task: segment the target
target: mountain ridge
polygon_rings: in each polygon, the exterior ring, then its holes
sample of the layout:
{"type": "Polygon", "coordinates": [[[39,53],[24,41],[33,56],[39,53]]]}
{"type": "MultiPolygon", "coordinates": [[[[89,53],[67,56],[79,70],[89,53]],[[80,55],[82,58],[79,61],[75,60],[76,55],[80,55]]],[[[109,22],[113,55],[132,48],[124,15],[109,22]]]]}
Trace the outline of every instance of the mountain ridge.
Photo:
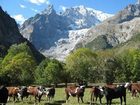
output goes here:
{"type": "MultiPolygon", "coordinates": [[[[95,50],[99,48],[95,48],[93,44],[97,39],[97,37],[100,38],[103,36],[107,38],[106,39],[107,45],[113,46],[111,48],[116,46],[127,41],[127,40],[131,39],[132,36],[140,32],[139,27],[140,29],[140,24],[139,26],[140,20],[140,5],[136,4],[137,5],[131,5],[133,4],[129,5],[125,8],[112,17],[103,22],[95,27],[90,29],[85,36],[89,36],[85,38],[82,38],[87,40],[81,40],[81,42],[79,44],[84,46],[88,47],[88,43],[89,44],[93,46],[88,48],[95,50]]],[[[108,47],[106,47],[102,49],[106,49],[108,47]]]]}
{"type": "Polygon", "coordinates": [[[101,22],[97,17],[97,13],[100,14],[100,17],[104,17],[99,19],[103,20],[113,15],[105,14],[101,11],[97,11],[90,8],[87,8],[83,6],[79,6],[68,8],[62,13],[60,14],[56,13],[56,12],[51,4],[47,9],[46,9],[40,13],[29,19],[24,22],[20,29],[21,34],[26,38],[41,52],[45,55],[48,56],[56,56],[60,57],[61,53],[65,55],[65,56],[75,48],[75,44],[83,37],[86,32],[87,32],[88,28],[93,27],[101,22]],[[64,52],[59,52],[58,50],[54,50],[59,48],[60,48],[62,48],[60,50],[64,52]],[[68,46],[68,48],[66,47],[64,46],[68,46]],[[70,51],[69,49],[70,47],[70,51]]]}

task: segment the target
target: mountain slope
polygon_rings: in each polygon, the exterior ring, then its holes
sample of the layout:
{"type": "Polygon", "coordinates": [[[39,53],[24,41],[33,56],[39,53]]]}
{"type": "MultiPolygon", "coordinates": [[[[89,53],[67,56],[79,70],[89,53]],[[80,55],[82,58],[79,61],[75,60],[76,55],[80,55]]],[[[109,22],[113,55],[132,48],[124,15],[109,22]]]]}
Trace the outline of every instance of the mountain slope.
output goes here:
{"type": "Polygon", "coordinates": [[[93,28],[92,28],[86,33],[85,38],[78,43],[78,45],[82,45],[79,47],[83,47],[85,46],[90,48],[94,50],[110,48],[114,47],[118,45],[127,41],[132,38],[133,35],[140,32],[140,5],[136,4],[137,5],[130,5],[128,6],[124,9],[118,13],[114,16],[108,19],[102,23],[93,28]],[[100,43],[98,43],[102,45],[100,47],[96,46],[95,42],[100,39],[101,41],[101,39],[105,41],[106,45],[104,47],[104,45],[100,43]]]}
{"type": "Polygon", "coordinates": [[[40,62],[44,57],[43,55],[39,53],[29,41],[26,40],[28,39],[23,38],[23,37],[20,33],[18,29],[18,27],[14,19],[10,17],[7,13],[3,11],[1,7],[0,8],[0,52],[2,55],[2,56],[6,55],[7,51],[12,44],[18,44],[23,42],[27,42],[27,43],[31,49],[37,61],[40,62]]]}
{"type": "Polygon", "coordinates": [[[113,48],[114,51],[118,53],[121,53],[126,50],[131,49],[140,49],[140,34],[135,34],[137,35],[132,36],[132,38],[124,43],[121,44],[113,48]]]}
{"type": "Polygon", "coordinates": [[[113,16],[112,15],[104,13],[100,11],[95,10],[90,8],[87,8],[83,6],[79,6],[68,8],[63,12],[62,12],[59,14],[55,11],[52,5],[51,5],[46,9],[40,13],[29,19],[24,22],[20,29],[21,34],[26,38],[41,52],[45,55],[48,56],[53,56],[53,57],[62,59],[71,51],[75,48],[75,46],[78,42],[80,40],[83,38],[88,29],[86,28],[89,28],[98,24],[105,19],[111,16],[113,16]]]}

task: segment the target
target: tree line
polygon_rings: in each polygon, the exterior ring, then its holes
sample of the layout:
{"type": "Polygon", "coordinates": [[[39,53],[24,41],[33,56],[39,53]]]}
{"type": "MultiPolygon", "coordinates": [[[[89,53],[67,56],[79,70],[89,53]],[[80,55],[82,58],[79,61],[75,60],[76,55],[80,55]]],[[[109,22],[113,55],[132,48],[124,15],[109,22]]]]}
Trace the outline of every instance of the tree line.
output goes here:
{"type": "Polygon", "coordinates": [[[51,59],[47,58],[44,60],[39,64],[37,64],[37,62],[34,57],[31,50],[30,49],[27,45],[27,43],[24,43],[20,44],[15,44],[10,47],[6,56],[4,57],[0,56],[0,82],[1,84],[12,85],[24,85],[37,84],[48,85],[53,84],[57,85],[59,83],[78,82],[83,81],[92,83],[107,82],[105,83],[120,82],[133,81],[135,82],[140,80],[140,50],[138,49],[127,49],[120,53],[116,53],[112,50],[98,51],[93,51],[89,49],[85,48],[81,48],[74,51],[69,54],[66,58],[64,62],[61,62],[55,59],[51,59]]]}

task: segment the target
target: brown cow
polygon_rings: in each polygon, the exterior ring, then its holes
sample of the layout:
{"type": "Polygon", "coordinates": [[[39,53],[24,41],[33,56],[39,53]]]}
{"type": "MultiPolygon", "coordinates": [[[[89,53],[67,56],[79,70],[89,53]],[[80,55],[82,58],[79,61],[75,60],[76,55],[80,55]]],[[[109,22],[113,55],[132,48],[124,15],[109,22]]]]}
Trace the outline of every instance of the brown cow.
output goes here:
{"type": "Polygon", "coordinates": [[[92,87],[90,93],[91,91],[91,97],[90,104],[91,102],[91,105],[94,100],[94,96],[96,99],[97,102],[97,99],[99,96],[100,104],[102,104],[102,101],[101,100],[104,94],[103,95],[103,91],[102,87],[96,86],[94,86],[92,87]]]}
{"type": "Polygon", "coordinates": [[[34,86],[36,87],[32,86],[29,86],[27,89],[27,93],[28,91],[29,95],[33,95],[35,98],[35,103],[38,98],[38,102],[42,101],[41,100],[41,98],[44,93],[44,91],[42,87],[38,87],[34,86]]]}
{"type": "Polygon", "coordinates": [[[85,88],[85,86],[78,86],[80,87],[72,86],[67,86],[69,87],[65,88],[66,98],[66,102],[67,102],[70,96],[76,97],[76,95],[78,99],[78,103],[79,103],[79,99],[81,99],[82,103],[84,102],[83,99],[85,88]]]}
{"type": "Polygon", "coordinates": [[[9,100],[8,98],[9,101],[11,96],[12,97],[13,97],[14,102],[16,98],[18,101],[19,99],[18,98],[18,94],[20,90],[19,87],[6,87],[8,91],[9,100]]]}
{"type": "Polygon", "coordinates": [[[140,92],[140,83],[132,83],[129,85],[129,89],[132,94],[132,97],[136,97],[138,92],[139,94],[140,92]]]}

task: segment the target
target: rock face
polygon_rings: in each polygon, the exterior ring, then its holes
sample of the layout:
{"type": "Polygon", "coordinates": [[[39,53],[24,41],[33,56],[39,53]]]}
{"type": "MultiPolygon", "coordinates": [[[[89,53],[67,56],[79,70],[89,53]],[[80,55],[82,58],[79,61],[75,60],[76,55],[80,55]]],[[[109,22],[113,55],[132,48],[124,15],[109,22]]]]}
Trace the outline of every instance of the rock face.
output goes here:
{"type": "Polygon", "coordinates": [[[82,6],[78,6],[70,8],[68,8],[64,11],[58,14],[54,9],[52,5],[51,5],[46,9],[40,13],[29,19],[25,21],[23,25],[20,27],[20,31],[22,35],[26,38],[41,52],[45,55],[48,56],[52,56],[55,58],[63,59],[63,57],[67,56],[69,52],[73,50],[74,49],[77,42],[83,38],[88,29],[89,28],[94,26],[98,24],[112,15],[106,13],[82,6]]]}
{"type": "Polygon", "coordinates": [[[94,50],[103,49],[114,47],[129,40],[134,35],[138,33],[140,33],[140,5],[136,4],[137,5],[130,5],[128,6],[124,9],[118,13],[114,16],[110,18],[93,28],[92,28],[89,30],[88,31],[83,39],[76,45],[79,47],[85,47],[85,46],[90,48],[94,50]],[[104,43],[106,44],[103,44],[104,43]]]}
{"type": "Polygon", "coordinates": [[[28,39],[23,38],[23,37],[20,33],[18,29],[18,27],[14,19],[10,17],[7,13],[3,11],[1,7],[0,8],[0,53],[4,56],[7,52],[7,51],[12,44],[18,44],[23,42],[27,42],[27,43],[31,49],[37,61],[39,62],[44,58],[43,55],[40,54],[29,41],[26,40],[28,39]]]}

